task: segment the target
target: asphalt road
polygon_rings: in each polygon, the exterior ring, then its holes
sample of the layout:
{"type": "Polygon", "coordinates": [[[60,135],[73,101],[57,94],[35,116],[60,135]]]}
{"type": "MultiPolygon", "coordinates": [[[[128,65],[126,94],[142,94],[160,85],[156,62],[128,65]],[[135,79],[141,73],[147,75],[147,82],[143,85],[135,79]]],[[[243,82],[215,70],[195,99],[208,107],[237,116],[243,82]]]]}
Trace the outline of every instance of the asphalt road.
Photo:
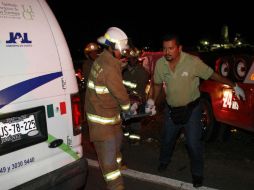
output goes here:
{"type": "MultiPolygon", "coordinates": [[[[171,184],[173,187],[166,186],[166,189],[192,189],[191,184],[191,178],[188,155],[185,146],[184,138],[179,138],[177,142],[172,160],[166,172],[160,173],[157,170],[160,141],[160,132],[161,120],[158,118],[153,121],[145,121],[141,130],[144,139],[138,146],[130,144],[126,138],[124,141],[122,151],[125,163],[131,171],[141,172],[141,176],[149,175],[156,176],[153,180],[142,179],[134,175],[133,176],[125,175],[125,179],[126,187],[135,183],[135,181],[139,183],[138,189],[148,189],[154,185],[155,189],[161,185],[164,187],[164,185],[156,182],[156,180],[167,179],[174,183],[166,182],[166,185],[171,184]],[[185,187],[180,187],[178,186],[184,183],[185,187]]],[[[253,190],[254,184],[254,134],[241,131],[235,131],[237,132],[232,132],[230,138],[225,142],[217,142],[204,143],[205,149],[204,160],[205,158],[205,172],[204,187],[227,190],[237,190],[241,189],[248,190],[253,190]]],[[[84,147],[86,157],[92,160],[97,160],[96,154],[91,143],[87,139],[87,133],[86,135],[84,147]]],[[[90,178],[91,182],[97,183],[97,177],[90,178]]],[[[133,187],[128,189],[136,190],[133,187]]]]}
{"type": "MultiPolygon", "coordinates": [[[[123,174],[125,186],[126,190],[175,190],[175,188],[168,185],[162,184],[156,183],[158,182],[154,182],[143,180],[137,179],[137,178],[124,175],[123,174]]],[[[87,184],[84,190],[104,190],[106,189],[106,185],[103,179],[100,171],[98,167],[89,166],[89,172],[87,184]]]]}

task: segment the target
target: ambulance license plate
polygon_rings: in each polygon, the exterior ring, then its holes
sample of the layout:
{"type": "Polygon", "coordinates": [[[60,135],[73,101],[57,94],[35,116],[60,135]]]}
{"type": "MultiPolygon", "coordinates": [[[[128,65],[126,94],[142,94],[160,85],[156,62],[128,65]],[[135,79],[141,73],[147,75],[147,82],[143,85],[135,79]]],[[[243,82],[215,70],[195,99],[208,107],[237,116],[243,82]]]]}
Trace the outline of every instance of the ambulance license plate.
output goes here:
{"type": "Polygon", "coordinates": [[[24,135],[33,136],[35,133],[38,134],[34,115],[30,114],[29,115],[27,114],[28,115],[23,115],[18,117],[14,117],[8,118],[4,120],[0,121],[0,136],[2,140],[5,139],[8,141],[9,138],[16,138],[22,135],[24,135]]]}

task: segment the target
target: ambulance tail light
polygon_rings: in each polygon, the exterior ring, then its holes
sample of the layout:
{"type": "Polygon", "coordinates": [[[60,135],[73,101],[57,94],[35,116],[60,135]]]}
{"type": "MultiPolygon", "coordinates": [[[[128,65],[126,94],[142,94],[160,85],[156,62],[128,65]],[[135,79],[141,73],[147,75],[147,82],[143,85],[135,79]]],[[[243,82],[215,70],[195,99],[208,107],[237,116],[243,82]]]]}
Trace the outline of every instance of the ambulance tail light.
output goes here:
{"type": "Polygon", "coordinates": [[[72,111],[73,127],[73,132],[74,136],[75,136],[81,133],[82,132],[82,128],[83,114],[81,110],[81,100],[79,95],[78,94],[74,94],[72,95],[71,96],[72,111]]]}

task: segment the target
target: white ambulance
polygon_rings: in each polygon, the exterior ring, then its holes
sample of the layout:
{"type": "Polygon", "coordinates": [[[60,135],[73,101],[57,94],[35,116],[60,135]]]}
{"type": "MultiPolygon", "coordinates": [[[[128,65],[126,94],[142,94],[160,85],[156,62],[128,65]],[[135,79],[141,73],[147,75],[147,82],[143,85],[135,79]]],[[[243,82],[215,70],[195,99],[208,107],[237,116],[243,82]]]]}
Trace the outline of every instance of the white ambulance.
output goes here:
{"type": "Polygon", "coordinates": [[[81,120],[82,114],[80,110],[80,99],[78,95],[78,88],[70,53],[62,32],[53,14],[45,0],[0,0],[0,119],[0,190],[11,189],[70,189],[75,190],[85,185],[87,174],[87,162],[83,155],[81,136],[81,120]]]}

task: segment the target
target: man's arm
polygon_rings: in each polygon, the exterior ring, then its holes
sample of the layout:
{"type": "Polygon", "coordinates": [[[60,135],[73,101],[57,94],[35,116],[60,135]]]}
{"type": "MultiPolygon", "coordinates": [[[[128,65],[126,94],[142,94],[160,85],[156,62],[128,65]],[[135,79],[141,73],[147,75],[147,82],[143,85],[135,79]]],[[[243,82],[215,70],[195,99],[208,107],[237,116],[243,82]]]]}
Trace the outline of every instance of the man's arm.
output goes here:
{"type": "Polygon", "coordinates": [[[211,79],[212,79],[219,82],[226,84],[232,87],[235,87],[237,85],[225,77],[223,77],[217,73],[215,71],[210,78],[211,79]]]}
{"type": "Polygon", "coordinates": [[[153,85],[152,98],[154,101],[155,103],[157,101],[162,88],[162,84],[156,84],[154,83],[153,85]]]}

